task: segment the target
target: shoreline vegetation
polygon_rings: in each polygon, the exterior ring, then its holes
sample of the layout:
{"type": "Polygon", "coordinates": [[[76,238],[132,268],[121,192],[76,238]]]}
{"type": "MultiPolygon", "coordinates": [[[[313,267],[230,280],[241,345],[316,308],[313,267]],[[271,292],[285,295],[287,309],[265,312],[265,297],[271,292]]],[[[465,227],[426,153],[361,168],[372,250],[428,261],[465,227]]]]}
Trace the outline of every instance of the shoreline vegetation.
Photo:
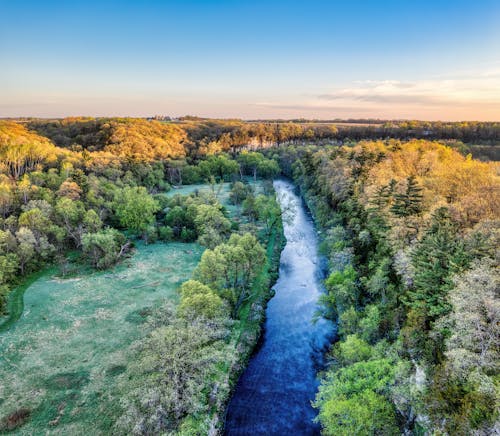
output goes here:
{"type": "MultiPolygon", "coordinates": [[[[206,248],[190,280],[180,286],[177,297],[147,314],[140,338],[128,349],[129,359],[117,376],[103,425],[117,433],[154,434],[162,431],[183,434],[217,434],[222,431],[225,404],[259,337],[269,291],[276,278],[280,253],[284,242],[281,215],[270,180],[282,174],[295,180],[323,236],[322,250],[331,266],[320,314],[338,322],[339,341],[332,346],[315,405],[324,434],[386,434],[438,432],[442,434],[486,434],[497,425],[498,349],[498,219],[500,209],[498,163],[477,161],[466,155],[476,143],[489,148],[484,158],[495,160],[500,136],[499,123],[454,123],[388,122],[375,127],[361,123],[349,126],[317,123],[251,122],[186,118],[172,120],[70,118],[62,120],[0,121],[0,311],[4,316],[0,334],[5,334],[22,312],[22,293],[48,268],[58,268],[63,276],[71,273],[73,253],[88,260],[88,268],[105,271],[130,255],[135,239],[147,244],[163,242],[196,243],[206,248]],[[187,195],[165,195],[172,187],[198,184],[209,186],[208,192],[197,190],[187,195]]],[[[0,431],[16,431],[35,418],[38,412],[22,405],[8,410],[3,397],[0,402],[0,431]]],[[[62,407],[46,419],[49,426],[73,425],[62,407]]]]}

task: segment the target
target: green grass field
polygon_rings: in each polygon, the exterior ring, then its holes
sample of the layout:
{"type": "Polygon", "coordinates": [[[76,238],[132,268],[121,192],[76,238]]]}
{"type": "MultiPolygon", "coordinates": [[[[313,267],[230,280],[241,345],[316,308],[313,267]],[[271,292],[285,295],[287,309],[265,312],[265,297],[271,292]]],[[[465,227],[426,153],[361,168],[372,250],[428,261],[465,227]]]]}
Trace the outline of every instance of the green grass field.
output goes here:
{"type": "Polygon", "coordinates": [[[168,243],[167,244],[139,245],[133,256],[112,270],[84,274],[62,279],[55,276],[56,270],[48,270],[27,288],[24,295],[24,311],[19,320],[0,336],[0,420],[15,411],[23,408],[30,412],[26,424],[13,433],[26,435],[45,434],[104,434],[115,419],[112,396],[115,376],[124,371],[127,362],[125,352],[131,343],[142,335],[141,325],[152,309],[165,299],[177,300],[177,287],[189,278],[201,255],[203,249],[196,244],[168,243]]]}

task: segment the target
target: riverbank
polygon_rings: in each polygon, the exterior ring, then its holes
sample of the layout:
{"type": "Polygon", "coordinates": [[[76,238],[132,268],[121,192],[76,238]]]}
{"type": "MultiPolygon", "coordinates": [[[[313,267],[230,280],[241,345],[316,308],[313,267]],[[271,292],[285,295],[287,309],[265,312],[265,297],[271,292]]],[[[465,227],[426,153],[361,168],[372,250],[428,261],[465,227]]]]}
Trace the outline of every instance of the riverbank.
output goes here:
{"type": "Polygon", "coordinates": [[[229,367],[225,376],[221,378],[220,383],[229,387],[227,396],[220,397],[214,408],[209,435],[214,436],[223,434],[227,407],[239,378],[244,371],[261,338],[266,315],[266,308],[269,301],[274,296],[273,286],[277,280],[279,275],[280,255],[286,243],[282,222],[280,221],[269,237],[266,249],[266,262],[257,278],[251,298],[242,305],[240,312],[240,320],[234,331],[233,337],[236,359],[229,367]]]}

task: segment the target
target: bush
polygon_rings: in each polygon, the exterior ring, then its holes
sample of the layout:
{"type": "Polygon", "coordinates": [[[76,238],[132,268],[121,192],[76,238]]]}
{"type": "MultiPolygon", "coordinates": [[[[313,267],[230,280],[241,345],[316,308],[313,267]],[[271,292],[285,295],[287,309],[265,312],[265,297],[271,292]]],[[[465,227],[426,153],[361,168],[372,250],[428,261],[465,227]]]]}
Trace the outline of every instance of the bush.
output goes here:
{"type": "Polygon", "coordinates": [[[82,238],[82,248],[84,253],[88,256],[93,267],[99,269],[105,269],[116,263],[128,250],[129,246],[124,235],[115,229],[108,228],[95,233],[91,233],[85,234],[82,238]]]}
{"type": "Polygon", "coordinates": [[[164,242],[169,242],[173,240],[174,238],[174,234],[173,229],[169,226],[160,226],[158,229],[159,239],[164,242]]]}

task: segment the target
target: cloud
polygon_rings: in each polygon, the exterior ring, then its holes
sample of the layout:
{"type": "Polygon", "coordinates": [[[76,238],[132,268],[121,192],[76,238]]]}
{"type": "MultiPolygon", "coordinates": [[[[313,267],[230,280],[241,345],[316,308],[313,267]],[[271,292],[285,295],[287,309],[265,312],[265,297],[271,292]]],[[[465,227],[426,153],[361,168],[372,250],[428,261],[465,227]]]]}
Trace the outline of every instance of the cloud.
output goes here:
{"type": "Polygon", "coordinates": [[[429,80],[410,82],[403,82],[391,80],[355,82],[349,87],[337,89],[330,92],[317,95],[318,100],[323,101],[347,103],[347,102],[370,103],[393,105],[441,106],[443,107],[460,105],[464,106],[481,104],[489,106],[494,105],[500,108],[500,74],[491,74],[478,78],[456,79],[429,80]]]}
{"type": "Polygon", "coordinates": [[[408,81],[386,80],[375,80],[355,81],[343,87],[338,87],[325,92],[307,96],[289,96],[285,100],[268,101],[254,105],[265,111],[274,110],[283,117],[290,116],[365,118],[396,118],[438,120],[479,120],[500,121],[500,69],[479,72],[467,75],[463,74],[444,77],[436,77],[425,80],[408,81]]]}

